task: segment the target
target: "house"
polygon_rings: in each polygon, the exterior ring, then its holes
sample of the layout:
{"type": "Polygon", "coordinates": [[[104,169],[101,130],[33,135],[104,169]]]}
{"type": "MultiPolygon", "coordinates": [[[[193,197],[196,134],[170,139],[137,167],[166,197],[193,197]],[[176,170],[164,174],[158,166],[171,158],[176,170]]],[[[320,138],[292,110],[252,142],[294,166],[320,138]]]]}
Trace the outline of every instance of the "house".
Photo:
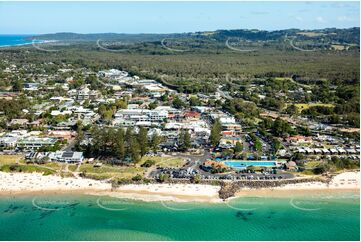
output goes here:
{"type": "Polygon", "coordinates": [[[119,78],[126,77],[128,76],[128,72],[124,71],[122,71],[115,69],[109,69],[111,70],[106,70],[100,71],[98,72],[98,76],[103,77],[109,78],[113,78],[117,79],[119,78]]]}
{"type": "Polygon", "coordinates": [[[220,117],[219,120],[222,125],[227,124],[232,124],[236,123],[235,118],[230,116],[222,116],[224,117],[220,117]]]}
{"type": "Polygon", "coordinates": [[[57,139],[56,138],[46,137],[38,137],[30,136],[32,137],[27,137],[19,140],[17,143],[17,147],[21,149],[30,150],[41,148],[41,147],[52,146],[56,143],[57,139]]]}
{"type": "Polygon", "coordinates": [[[54,161],[66,162],[71,163],[78,163],[82,162],[84,158],[83,156],[83,152],[76,152],[60,151],[56,151],[58,152],[53,152],[49,154],[49,158],[54,161]]]}
{"type": "Polygon", "coordinates": [[[71,131],[61,130],[49,130],[48,134],[50,137],[54,137],[62,140],[68,140],[74,137],[75,137],[75,132],[71,131]]]}
{"type": "Polygon", "coordinates": [[[24,83],[24,85],[23,90],[26,91],[37,91],[40,85],[39,83],[24,83]]]}
{"type": "Polygon", "coordinates": [[[52,110],[50,114],[52,115],[50,116],[56,116],[63,115],[63,116],[67,115],[71,115],[73,113],[70,111],[66,110],[62,111],[56,110],[52,110]]]}
{"type": "Polygon", "coordinates": [[[96,99],[100,96],[100,92],[96,90],[91,90],[87,87],[86,86],[82,88],[77,92],[77,100],[89,100],[87,99],[94,100],[96,99]]]}
{"type": "Polygon", "coordinates": [[[334,154],[338,154],[338,153],[337,149],[332,148],[330,149],[329,149],[331,154],[336,155],[334,154]]]}
{"type": "Polygon", "coordinates": [[[241,143],[242,145],[242,139],[240,137],[226,136],[224,137],[222,137],[220,141],[219,147],[224,148],[231,148],[235,147],[237,142],[241,143]]]}
{"type": "Polygon", "coordinates": [[[299,135],[295,135],[297,136],[291,136],[287,138],[286,137],[286,141],[289,143],[298,144],[304,143],[308,143],[312,142],[312,138],[311,137],[307,137],[299,135]]]}
{"type": "Polygon", "coordinates": [[[196,106],[192,107],[192,109],[193,110],[200,113],[206,113],[212,108],[205,106],[196,106]]]}
{"type": "Polygon", "coordinates": [[[242,128],[240,124],[232,123],[224,123],[226,124],[222,124],[222,129],[225,131],[231,131],[233,135],[234,134],[238,135],[242,132],[242,128]]]}
{"type": "Polygon", "coordinates": [[[25,127],[29,124],[29,120],[27,119],[12,119],[9,124],[9,126],[14,126],[25,127]]]}
{"type": "Polygon", "coordinates": [[[18,137],[11,137],[5,136],[7,137],[0,137],[0,147],[2,147],[8,149],[12,149],[16,147],[16,142],[17,144],[18,137]]]}
{"type": "Polygon", "coordinates": [[[322,152],[325,156],[326,155],[330,154],[330,151],[328,149],[324,148],[323,147],[322,152]]]}
{"type": "Polygon", "coordinates": [[[193,111],[186,111],[183,113],[183,117],[188,120],[198,120],[200,118],[201,114],[197,112],[193,111]]]}
{"type": "Polygon", "coordinates": [[[347,148],[346,151],[348,154],[356,154],[357,153],[355,149],[353,148],[347,148]]]}
{"type": "Polygon", "coordinates": [[[337,148],[338,153],[341,154],[346,154],[346,150],[342,148],[337,148]]]}

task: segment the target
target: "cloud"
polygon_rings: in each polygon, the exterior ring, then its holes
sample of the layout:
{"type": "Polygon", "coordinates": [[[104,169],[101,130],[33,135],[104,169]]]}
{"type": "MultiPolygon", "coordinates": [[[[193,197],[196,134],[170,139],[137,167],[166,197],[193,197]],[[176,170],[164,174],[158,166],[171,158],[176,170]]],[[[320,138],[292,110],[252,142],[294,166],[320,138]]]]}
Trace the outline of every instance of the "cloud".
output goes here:
{"type": "Polygon", "coordinates": [[[264,11],[252,11],[251,14],[256,15],[263,15],[270,14],[270,12],[264,11]]]}
{"type": "Polygon", "coordinates": [[[353,18],[346,16],[341,16],[337,17],[337,20],[341,22],[346,22],[353,21],[353,18]]]}
{"type": "Polygon", "coordinates": [[[303,18],[299,16],[296,16],[295,19],[300,22],[304,21],[303,20],[303,18]]]}
{"type": "Polygon", "coordinates": [[[326,21],[323,17],[319,16],[317,18],[316,16],[316,21],[320,23],[325,23],[326,21]]]}

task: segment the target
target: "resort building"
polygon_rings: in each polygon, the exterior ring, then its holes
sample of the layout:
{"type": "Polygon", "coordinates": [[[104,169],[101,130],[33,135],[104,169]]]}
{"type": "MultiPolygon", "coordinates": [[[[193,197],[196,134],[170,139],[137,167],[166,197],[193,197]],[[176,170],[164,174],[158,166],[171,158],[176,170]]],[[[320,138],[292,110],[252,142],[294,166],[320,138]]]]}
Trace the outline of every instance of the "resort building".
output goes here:
{"type": "Polygon", "coordinates": [[[47,146],[52,146],[56,143],[57,139],[55,138],[51,138],[47,137],[43,138],[37,137],[28,137],[23,139],[22,139],[17,142],[17,147],[27,150],[32,150],[47,146]]]}

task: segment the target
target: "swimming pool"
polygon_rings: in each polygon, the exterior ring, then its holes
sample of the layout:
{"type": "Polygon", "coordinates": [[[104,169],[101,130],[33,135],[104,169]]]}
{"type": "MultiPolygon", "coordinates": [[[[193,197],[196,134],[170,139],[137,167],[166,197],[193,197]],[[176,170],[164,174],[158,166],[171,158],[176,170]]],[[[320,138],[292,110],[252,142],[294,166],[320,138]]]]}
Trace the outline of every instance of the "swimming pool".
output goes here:
{"type": "Polygon", "coordinates": [[[266,167],[274,167],[276,166],[276,162],[274,161],[247,161],[227,160],[229,161],[225,161],[224,164],[229,166],[235,169],[239,169],[244,168],[251,166],[266,167]]]}

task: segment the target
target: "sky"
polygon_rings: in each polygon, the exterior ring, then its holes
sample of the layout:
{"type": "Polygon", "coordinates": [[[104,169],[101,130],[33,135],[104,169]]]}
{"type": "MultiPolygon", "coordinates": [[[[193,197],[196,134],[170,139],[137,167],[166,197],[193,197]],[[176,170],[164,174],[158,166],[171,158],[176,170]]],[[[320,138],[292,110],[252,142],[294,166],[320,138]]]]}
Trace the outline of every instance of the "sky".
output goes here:
{"type": "Polygon", "coordinates": [[[176,33],[202,31],[210,31],[220,29],[247,29],[276,30],[293,28],[306,29],[319,29],[329,27],[345,28],[352,27],[359,27],[360,7],[358,2],[262,2],[4,2],[0,2],[0,34],[38,34],[62,32],[91,33],[176,33]]]}

